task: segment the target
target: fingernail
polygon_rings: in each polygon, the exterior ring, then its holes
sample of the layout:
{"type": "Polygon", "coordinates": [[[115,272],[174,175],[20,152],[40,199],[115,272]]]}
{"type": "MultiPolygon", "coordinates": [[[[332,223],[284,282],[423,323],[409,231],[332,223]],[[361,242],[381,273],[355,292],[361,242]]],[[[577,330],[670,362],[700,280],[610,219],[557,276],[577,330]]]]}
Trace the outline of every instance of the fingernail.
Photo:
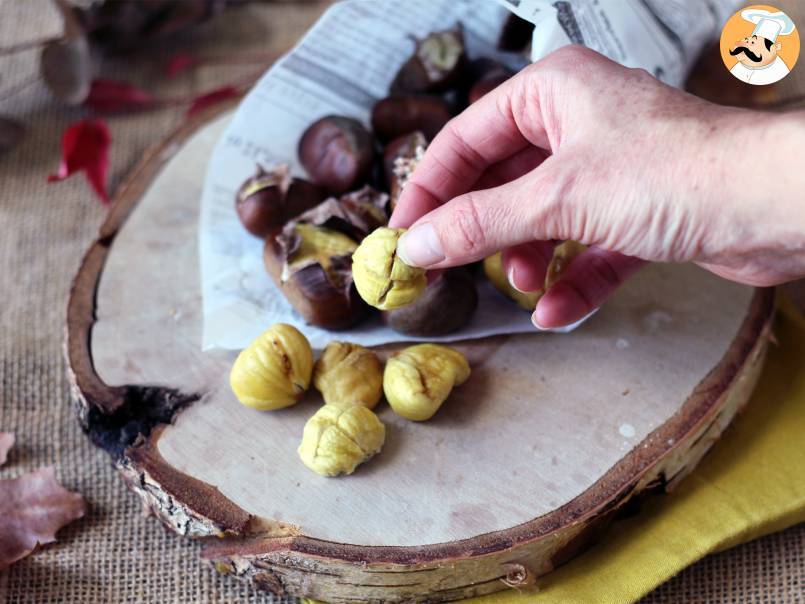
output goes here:
{"type": "Polygon", "coordinates": [[[415,227],[404,234],[398,242],[397,253],[406,264],[423,268],[429,267],[445,259],[441,244],[435,230],[431,224],[426,223],[415,227]]]}
{"type": "Polygon", "coordinates": [[[507,277],[508,281],[512,288],[521,293],[530,293],[524,291],[517,287],[514,277],[514,266],[512,265],[509,269],[507,277]]]}
{"type": "Polygon", "coordinates": [[[531,317],[532,323],[537,330],[542,331],[548,331],[549,328],[546,328],[540,325],[537,319],[537,315],[536,310],[532,315],[531,317]]]}

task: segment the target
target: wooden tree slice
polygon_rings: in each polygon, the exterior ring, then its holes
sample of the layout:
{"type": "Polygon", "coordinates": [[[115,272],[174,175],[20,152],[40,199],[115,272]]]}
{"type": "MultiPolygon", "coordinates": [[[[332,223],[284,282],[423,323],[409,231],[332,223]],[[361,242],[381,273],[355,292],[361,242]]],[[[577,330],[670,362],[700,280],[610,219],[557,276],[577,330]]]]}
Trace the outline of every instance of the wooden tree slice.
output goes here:
{"type": "Polygon", "coordinates": [[[207,159],[228,117],[188,123],[149,154],[124,186],[74,282],[68,309],[67,352],[80,419],[95,443],[109,451],[128,484],[163,523],[180,534],[210,539],[205,554],[219,571],[239,574],[272,591],[333,601],[447,601],[530,583],[583,549],[625,503],[641,493],[670,488],[694,467],[747,401],[762,366],[773,310],[773,291],[733,285],[692,266],[656,265],[643,270],[585,325],[570,335],[539,334],[489,338],[459,345],[472,362],[473,374],[429,423],[412,423],[394,415],[385,404],[378,409],[388,434],[384,451],[349,477],[326,479],[309,472],[296,454],[304,422],[322,402],[314,392],[292,409],[262,413],[239,405],[226,384],[235,351],[201,352],[201,305],[197,242],[200,191],[207,159]]]}

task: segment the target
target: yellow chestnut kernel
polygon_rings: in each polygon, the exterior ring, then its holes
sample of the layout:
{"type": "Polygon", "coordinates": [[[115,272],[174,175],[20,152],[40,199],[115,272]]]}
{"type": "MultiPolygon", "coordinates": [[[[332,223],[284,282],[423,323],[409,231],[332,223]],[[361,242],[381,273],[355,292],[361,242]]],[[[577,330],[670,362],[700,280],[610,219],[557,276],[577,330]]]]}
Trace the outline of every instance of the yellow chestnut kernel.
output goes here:
{"type": "Polygon", "coordinates": [[[313,354],[309,343],[305,336],[291,325],[279,323],[272,326],[257,338],[239,354],[233,365],[230,375],[230,385],[235,395],[243,405],[262,410],[274,410],[289,406],[295,403],[302,397],[309,386],[312,372],[313,354]]]}
{"type": "Polygon", "coordinates": [[[431,418],[448,397],[454,386],[462,385],[470,376],[470,367],[464,355],[450,347],[434,344],[420,344],[405,349],[390,358],[386,364],[383,381],[383,387],[386,398],[394,411],[401,416],[411,420],[423,421],[431,418]]]}
{"type": "Polygon", "coordinates": [[[502,254],[499,252],[491,256],[487,257],[483,262],[484,273],[495,288],[502,293],[514,301],[521,307],[527,310],[533,311],[540,297],[542,296],[543,290],[535,292],[521,292],[512,287],[505,274],[502,262],[502,254]]]}
{"type": "Polygon", "coordinates": [[[329,343],[314,367],[313,382],[316,388],[321,392],[326,404],[359,404],[371,409],[375,407],[382,395],[382,365],[377,355],[371,350],[356,344],[336,341],[329,343]]]}
{"type": "Polygon", "coordinates": [[[283,271],[282,280],[287,281],[290,275],[312,264],[320,264],[331,279],[336,280],[333,276],[332,265],[332,259],[345,256],[349,256],[354,252],[358,245],[354,240],[340,232],[328,228],[302,223],[298,223],[294,229],[299,238],[298,248],[290,255],[283,271]]]}
{"type": "Polygon", "coordinates": [[[575,241],[567,240],[556,246],[552,259],[547,269],[544,289],[547,290],[560,279],[572,261],[584,251],[588,248],[586,245],[575,241]]]}
{"type": "Polygon", "coordinates": [[[359,295],[370,305],[381,310],[391,310],[405,306],[415,301],[424,291],[427,284],[424,269],[408,266],[396,254],[398,240],[405,230],[382,227],[375,230],[362,241],[352,256],[352,265],[353,279],[359,295]]]}
{"type": "Polygon", "coordinates": [[[320,408],[305,424],[302,440],[298,450],[299,455],[305,465],[316,473],[325,476],[335,476],[339,474],[351,474],[359,464],[363,463],[381,450],[385,439],[385,427],[375,414],[369,409],[361,405],[333,405],[327,404],[320,408]]]}
{"type": "Polygon", "coordinates": [[[538,301],[547,290],[559,280],[574,258],[580,254],[586,249],[585,245],[574,241],[568,240],[557,245],[547,269],[543,288],[533,292],[521,292],[514,288],[510,283],[504,271],[501,252],[484,259],[483,266],[485,274],[494,287],[517,303],[521,307],[530,311],[534,310],[538,301]]]}

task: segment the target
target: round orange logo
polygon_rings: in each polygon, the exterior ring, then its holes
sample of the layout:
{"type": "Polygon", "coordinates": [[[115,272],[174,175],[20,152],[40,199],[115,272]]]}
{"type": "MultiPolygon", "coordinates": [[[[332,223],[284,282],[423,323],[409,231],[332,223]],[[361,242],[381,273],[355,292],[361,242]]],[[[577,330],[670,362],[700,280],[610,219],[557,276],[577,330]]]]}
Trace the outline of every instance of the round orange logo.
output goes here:
{"type": "Polygon", "coordinates": [[[728,20],[723,29],[720,41],[720,52],[725,65],[732,75],[743,82],[753,85],[767,85],[781,80],[793,69],[799,56],[800,42],[796,26],[787,14],[774,6],[759,4],[745,7],[737,12],[728,20]]]}

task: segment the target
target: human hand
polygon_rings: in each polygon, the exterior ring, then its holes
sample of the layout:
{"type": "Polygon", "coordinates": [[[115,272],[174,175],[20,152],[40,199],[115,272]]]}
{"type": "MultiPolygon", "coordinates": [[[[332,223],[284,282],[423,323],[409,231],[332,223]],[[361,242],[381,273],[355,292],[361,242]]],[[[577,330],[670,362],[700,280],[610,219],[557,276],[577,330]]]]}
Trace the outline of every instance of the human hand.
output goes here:
{"type": "Polygon", "coordinates": [[[466,264],[503,250],[504,265],[512,285],[523,292],[541,289],[555,242],[571,238],[590,246],[540,300],[532,317],[536,326],[546,328],[572,323],[599,306],[619,285],[647,261],[693,261],[721,276],[751,285],[773,285],[805,274],[805,177],[793,163],[805,138],[803,119],[717,106],[659,82],[643,70],[627,69],[584,47],[566,47],[531,65],[450,121],[432,142],[404,190],[390,223],[391,227],[410,227],[397,248],[405,262],[432,270],[466,264]]]}

